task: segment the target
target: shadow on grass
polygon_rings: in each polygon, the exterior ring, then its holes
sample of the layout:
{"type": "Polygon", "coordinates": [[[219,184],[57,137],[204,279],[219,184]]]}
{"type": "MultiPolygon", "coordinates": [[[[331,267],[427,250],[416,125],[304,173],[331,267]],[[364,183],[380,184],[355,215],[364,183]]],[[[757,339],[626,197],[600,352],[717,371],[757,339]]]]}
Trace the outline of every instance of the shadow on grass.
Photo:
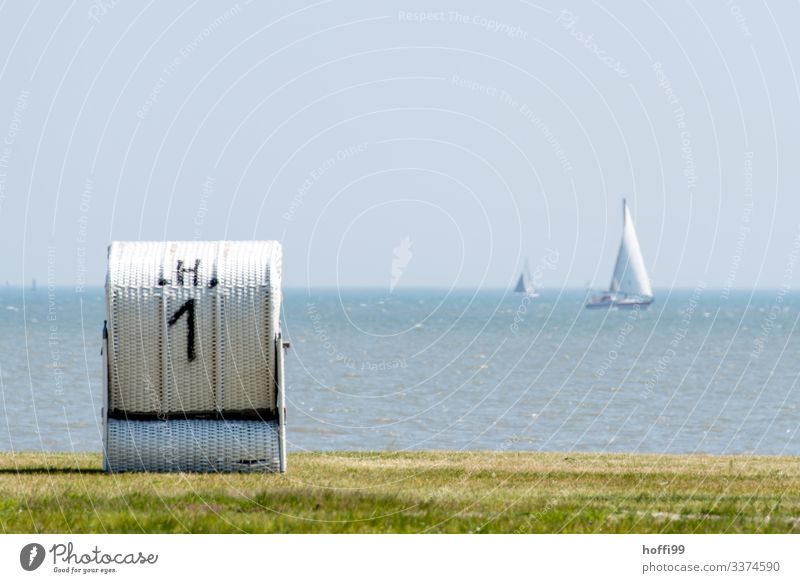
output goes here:
{"type": "Polygon", "coordinates": [[[53,474],[63,474],[67,475],[76,474],[102,474],[106,472],[99,468],[62,468],[30,467],[26,467],[24,468],[0,468],[0,475],[25,474],[42,474],[46,475],[53,474]]]}

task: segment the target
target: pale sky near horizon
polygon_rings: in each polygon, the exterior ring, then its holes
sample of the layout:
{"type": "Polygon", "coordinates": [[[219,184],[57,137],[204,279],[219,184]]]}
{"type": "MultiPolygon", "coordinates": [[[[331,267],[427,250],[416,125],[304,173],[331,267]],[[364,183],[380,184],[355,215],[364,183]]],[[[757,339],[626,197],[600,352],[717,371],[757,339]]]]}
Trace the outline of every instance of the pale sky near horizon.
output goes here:
{"type": "Polygon", "coordinates": [[[406,2],[393,6],[370,2],[177,2],[165,4],[96,0],[67,2],[6,2],[0,15],[0,281],[99,285],[105,277],[106,247],[111,240],[278,239],[284,244],[284,283],[288,286],[511,286],[526,256],[541,287],[607,287],[621,233],[621,199],[628,198],[654,287],[770,288],[800,285],[800,114],[800,39],[792,30],[800,18],[800,5],[756,3],[503,2],[490,7],[478,2],[406,2]]]}

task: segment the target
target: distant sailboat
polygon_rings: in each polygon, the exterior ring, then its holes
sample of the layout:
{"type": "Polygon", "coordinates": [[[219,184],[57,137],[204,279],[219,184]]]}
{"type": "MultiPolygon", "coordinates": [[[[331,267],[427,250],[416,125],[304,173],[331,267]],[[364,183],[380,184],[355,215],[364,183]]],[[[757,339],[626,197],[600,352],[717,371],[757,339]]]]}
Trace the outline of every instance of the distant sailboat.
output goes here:
{"type": "Polygon", "coordinates": [[[623,198],[623,234],[609,290],[598,297],[594,297],[586,304],[586,308],[595,308],[648,306],[655,299],[646,269],[633,222],[631,215],[625,200],[623,198]]]}
{"type": "Polygon", "coordinates": [[[523,269],[520,275],[514,290],[515,293],[522,293],[529,297],[538,297],[539,294],[535,291],[532,278],[531,276],[527,259],[526,258],[523,269]]]}

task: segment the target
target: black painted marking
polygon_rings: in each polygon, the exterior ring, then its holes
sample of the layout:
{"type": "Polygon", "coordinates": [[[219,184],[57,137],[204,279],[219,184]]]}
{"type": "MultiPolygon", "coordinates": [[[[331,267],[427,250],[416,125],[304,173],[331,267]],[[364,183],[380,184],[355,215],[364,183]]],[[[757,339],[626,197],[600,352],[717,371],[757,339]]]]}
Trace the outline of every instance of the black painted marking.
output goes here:
{"type": "Polygon", "coordinates": [[[169,327],[173,326],[183,315],[183,314],[188,312],[187,321],[188,330],[187,337],[187,355],[189,362],[194,361],[196,357],[195,350],[195,299],[189,299],[175,312],[168,322],[169,327]]]}
{"type": "Polygon", "coordinates": [[[160,277],[158,281],[158,285],[162,286],[171,284],[171,281],[162,277],[160,277]]]}
{"type": "Polygon", "coordinates": [[[184,285],[184,273],[193,273],[193,286],[196,287],[198,286],[198,278],[200,262],[200,258],[195,260],[194,268],[185,268],[183,260],[178,260],[176,272],[177,272],[177,285],[182,286],[184,285]]]}
{"type": "Polygon", "coordinates": [[[261,408],[257,409],[229,410],[181,411],[166,412],[162,411],[141,411],[135,412],[118,409],[109,410],[108,417],[114,419],[151,421],[155,422],[167,420],[184,419],[231,420],[272,421],[278,419],[278,414],[276,410],[261,408]]]}
{"type": "Polygon", "coordinates": [[[217,286],[218,284],[219,283],[217,278],[215,277],[214,277],[209,281],[208,286],[209,288],[213,288],[217,286]]]}

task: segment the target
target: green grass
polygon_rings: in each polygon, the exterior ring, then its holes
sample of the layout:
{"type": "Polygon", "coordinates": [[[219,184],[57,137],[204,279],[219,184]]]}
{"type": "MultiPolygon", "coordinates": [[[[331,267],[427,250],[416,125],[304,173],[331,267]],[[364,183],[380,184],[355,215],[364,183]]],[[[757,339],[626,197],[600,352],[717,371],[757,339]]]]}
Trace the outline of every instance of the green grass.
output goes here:
{"type": "Polygon", "coordinates": [[[290,455],[287,475],[207,474],[103,474],[98,454],[0,454],[0,532],[240,533],[244,532],[341,533],[411,532],[556,533],[653,533],[800,532],[800,459],[786,457],[460,452],[303,453],[290,455]]]}

